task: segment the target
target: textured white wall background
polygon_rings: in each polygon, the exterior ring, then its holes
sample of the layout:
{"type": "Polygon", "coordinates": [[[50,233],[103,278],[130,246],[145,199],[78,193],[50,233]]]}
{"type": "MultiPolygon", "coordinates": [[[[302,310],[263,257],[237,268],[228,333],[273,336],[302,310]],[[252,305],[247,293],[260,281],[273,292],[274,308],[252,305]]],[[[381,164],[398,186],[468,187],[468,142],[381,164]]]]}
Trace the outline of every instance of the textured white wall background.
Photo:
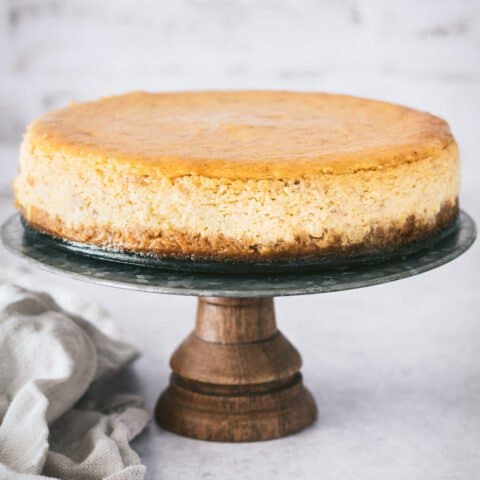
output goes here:
{"type": "MultiPolygon", "coordinates": [[[[9,182],[16,169],[18,143],[25,126],[35,116],[73,100],[83,100],[134,89],[161,90],[216,88],[269,88],[323,90],[361,95],[400,102],[446,117],[460,143],[463,163],[462,206],[480,220],[479,160],[480,90],[480,2],[476,0],[318,0],[265,0],[261,1],[193,0],[188,1],[0,0],[0,220],[12,211],[9,182]]],[[[271,443],[243,445],[224,445],[191,441],[164,433],[153,426],[137,445],[152,478],[211,478],[252,479],[263,478],[347,480],[473,480],[480,477],[480,339],[478,277],[480,250],[478,242],[471,252],[445,268],[401,282],[342,294],[284,299],[277,302],[280,326],[304,354],[306,380],[318,399],[321,417],[316,426],[297,436],[271,443]]],[[[150,408],[168,377],[167,358],[192,325],[194,299],[129,293],[63,280],[66,285],[107,305],[145,353],[136,368],[137,377],[124,379],[124,385],[143,392],[150,408]]]]}

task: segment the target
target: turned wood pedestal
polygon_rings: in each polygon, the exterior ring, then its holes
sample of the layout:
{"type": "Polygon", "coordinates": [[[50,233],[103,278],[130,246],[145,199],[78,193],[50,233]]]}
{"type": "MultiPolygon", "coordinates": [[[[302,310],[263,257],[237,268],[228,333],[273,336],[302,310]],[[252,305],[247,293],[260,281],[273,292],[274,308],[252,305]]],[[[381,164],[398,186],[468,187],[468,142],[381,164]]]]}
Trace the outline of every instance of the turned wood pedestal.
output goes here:
{"type": "Polygon", "coordinates": [[[231,442],[244,442],[266,440],[284,436],[300,430],[313,423],[318,413],[313,397],[304,386],[300,371],[301,358],[298,352],[277,328],[274,311],[273,298],[229,298],[199,297],[195,329],[175,351],[170,362],[172,370],[169,387],[161,395],[156,408],[156,419],[163,428],[182,435],[198,439],[231,442]]]}

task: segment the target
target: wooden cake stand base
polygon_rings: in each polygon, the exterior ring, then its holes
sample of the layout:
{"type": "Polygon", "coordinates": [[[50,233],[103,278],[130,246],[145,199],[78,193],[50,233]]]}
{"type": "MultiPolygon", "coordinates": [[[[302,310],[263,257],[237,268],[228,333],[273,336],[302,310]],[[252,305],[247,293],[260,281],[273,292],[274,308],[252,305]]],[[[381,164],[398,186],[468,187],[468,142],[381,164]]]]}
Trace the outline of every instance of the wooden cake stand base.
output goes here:
{"type": "Polygon", "coordinates": [[[231,298],[199,297],[197,316],[195,329],[175,351],[170,362],[172,370],[169,387],[162,394],[156,407],[156,419],[163,428],[182,435],[204,440],[232,442],[246,442],[272,439],[296,432],[310,425],[316,419],[317,411],[313,397],[304,386],[300,372],[301,358],[298,352],[276,327],[273,298],[231,298]]]}

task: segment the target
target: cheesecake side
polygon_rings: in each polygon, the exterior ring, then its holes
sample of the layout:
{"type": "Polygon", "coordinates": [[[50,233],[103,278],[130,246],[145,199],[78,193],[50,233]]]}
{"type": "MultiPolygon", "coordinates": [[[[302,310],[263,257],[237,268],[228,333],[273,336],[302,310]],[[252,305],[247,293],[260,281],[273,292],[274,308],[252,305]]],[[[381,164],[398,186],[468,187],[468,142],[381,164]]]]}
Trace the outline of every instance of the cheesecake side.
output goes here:
{"type": "Polygon", "coordinates": [[[75,155],[43,148],[40,142],[27,133],[21,149],[19,174],[14,185],[16,203],[26,221],[33,226],[56,236],[109,249],[151,253],[168,257],[244,260],[248,261],[359,253],[394,249],[427,236],[451,224],[458,214],[459,168],[458,148],[453,140],[430,155],[416,160],[343,173],[291,174],[285,178],[214,178],[204,175],[167,175],[156,165],[146,166],[90,155],[75,155]]]}

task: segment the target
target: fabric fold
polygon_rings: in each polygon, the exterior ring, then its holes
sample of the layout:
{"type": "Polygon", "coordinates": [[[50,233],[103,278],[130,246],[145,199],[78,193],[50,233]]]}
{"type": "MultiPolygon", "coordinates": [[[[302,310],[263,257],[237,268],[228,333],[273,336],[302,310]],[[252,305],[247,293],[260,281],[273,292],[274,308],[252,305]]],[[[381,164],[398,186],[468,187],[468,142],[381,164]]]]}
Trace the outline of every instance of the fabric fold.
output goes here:
{"type": "MultiPolygon", "coordinates": [[[[115,329],[106,313],[88,302],[72,301],[74,296],[63,294],[62,308],[49,294],[28,290],[4,280],[0,288],[0,480],[40,478],[53,478],[77,480],[111,479],[116,480],[142,480],[146,471],[138,456],[131,448],[129,442],[145,428],[149,418],[139,397],[128,395],[116,395],[110,398],[94,399],[90,393],[96,384],[103,382],[133,361],[138,355],[137,350],[127,342],[114,336],[115,329]],[[84,311],[96,312],[95,325],[82,316],[84,311]],[[67,310],[64,305],[75,307],[67,310]]],[[[29,279],[29,275],[22,271],[21,279],[29,279]]]]}

